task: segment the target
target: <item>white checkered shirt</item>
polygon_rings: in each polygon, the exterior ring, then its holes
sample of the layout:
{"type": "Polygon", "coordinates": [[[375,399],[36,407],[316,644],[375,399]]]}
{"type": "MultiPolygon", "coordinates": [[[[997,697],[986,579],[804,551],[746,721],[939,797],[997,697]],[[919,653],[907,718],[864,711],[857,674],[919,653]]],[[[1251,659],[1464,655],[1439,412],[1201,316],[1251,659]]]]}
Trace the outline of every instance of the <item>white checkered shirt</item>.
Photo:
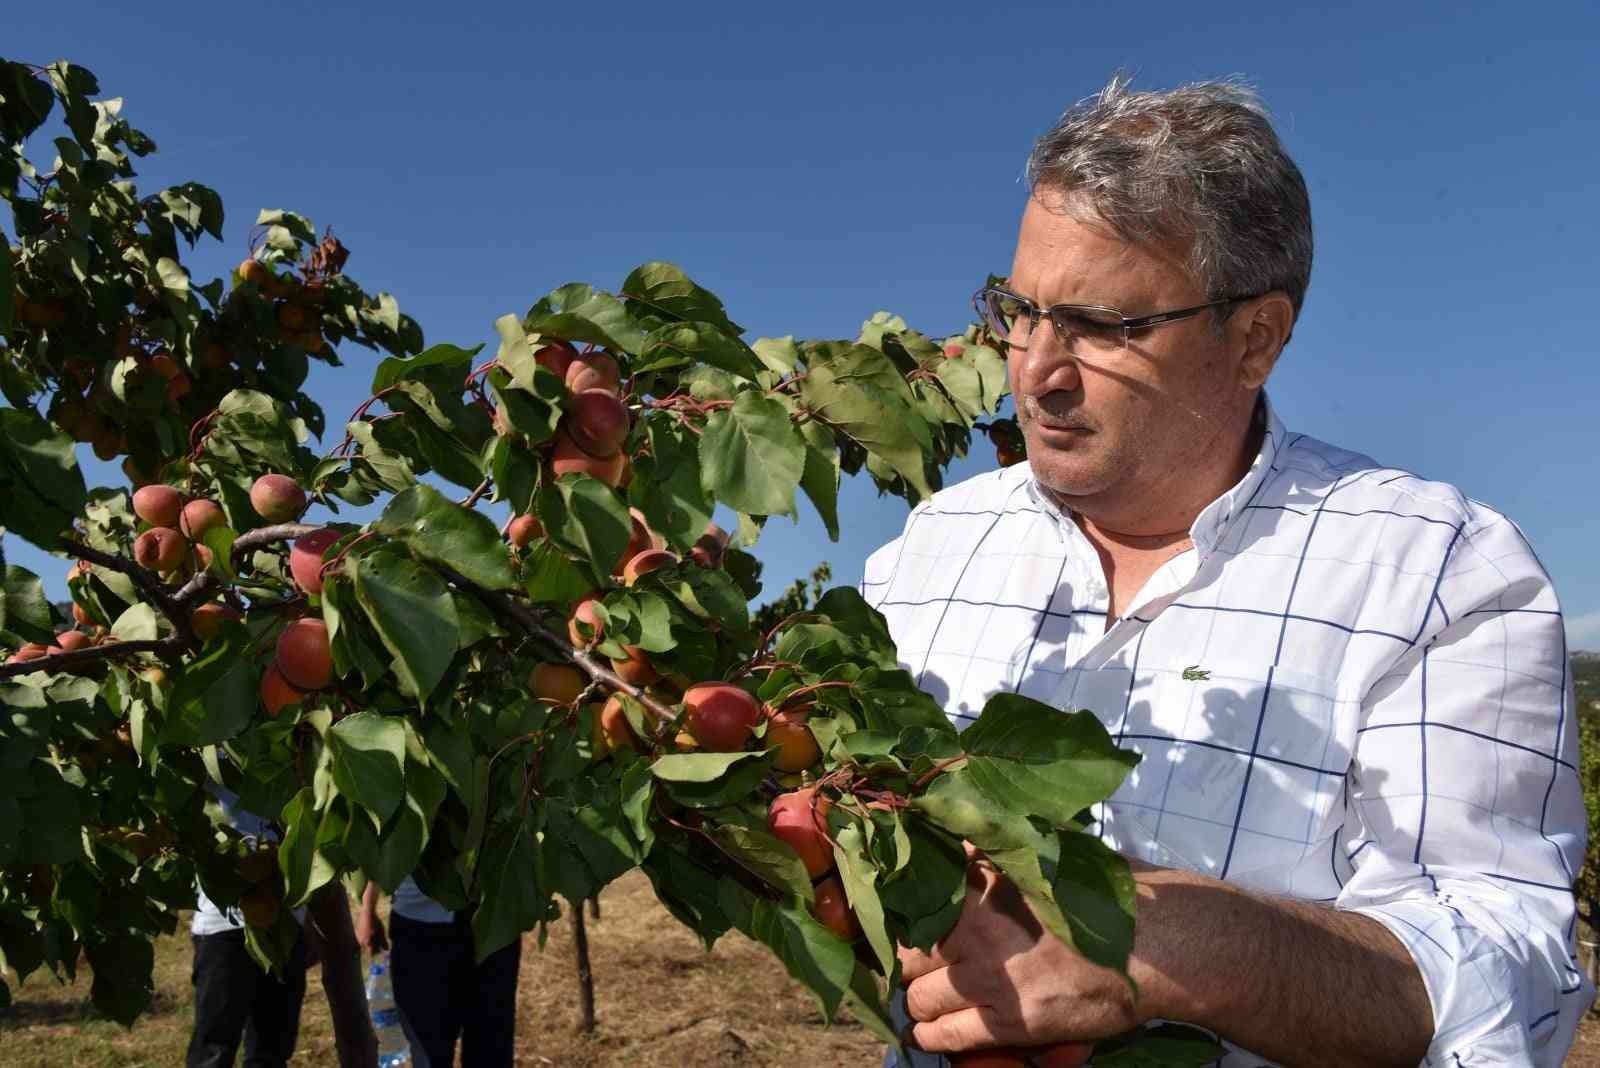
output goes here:
{"type": "MultiPolygon", "coordinates": [[[[1425,1065],[1559,1065],[1595,992],[1574,959],[1574,880],[1582,861],[1586,830],[1563,620],[1548,576],[1514,523],[1456,490],[1286,430],[1269,409],[1264,446],[1247,476],[1194,520],[1191,548],[1164,565],[1107,631],[1108,592],[1096,550],[1039,490],[1026,463],[975,477],[939,493],[912,511],[902,535],[868,559],[862,593],[886,615],[903,663],[959,724],[971,722],[994,692],[1016,691],[1065,709],[1092,708],[1119,742],[1144,756],[1093,827],[1121,851],[1163,865],[1186,867],[1260,892],[1325,903],[1378,919],[1412,952],[1430,995],[1437,1029],[1425,1065]]],[[[1233,1047],[1221,1065],[1254,1068],[1264,1060],[1233,1047]]]]}

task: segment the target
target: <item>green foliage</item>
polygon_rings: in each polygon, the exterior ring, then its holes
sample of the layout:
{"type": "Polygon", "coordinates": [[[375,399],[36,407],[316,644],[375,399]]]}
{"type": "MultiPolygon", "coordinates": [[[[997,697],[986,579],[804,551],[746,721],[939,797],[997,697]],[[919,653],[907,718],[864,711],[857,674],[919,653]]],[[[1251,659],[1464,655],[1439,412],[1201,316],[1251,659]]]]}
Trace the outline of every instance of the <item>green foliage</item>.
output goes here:
{"type": "MultiPolygon", "coordinates": [[[[844,1004],[891,1042],[883,982],[897,979],[896,944],[931,945],[957,920],[964,892],[964,838],[1013,878],[1052,931],[1106,967],[1125,968],[1135,907],[1126,862],[1079,831],[1075,814],[1114,791],[1132,763],[1089,712],[1069,715],[1014,695],[997,696],[963,736],[900,667],[885,621],[850,588],[826,591],[827,564],[750,618],[759,567],[705,527],[718,503],[737,511],[746,544],[772,515],[795,515],[799,489],[836,537],[839,477],[865,471],[881,491],[920,501],[999,403],[1006,379],[999,353],[965,333],[960,364],[893,315],[874,315],[855,340],[745,339],[719,299],[668,262],[642,264],[613,292],[578,282],[496,321],[496,358],[473,367],[481,348],[423,347],[421,332],[387,295],[370,296],[343,273],[345,249],[292,211],[261,212],[253,257],[232,279],[199,283],[181,266],[180,245],[221,234],[222,199],[194,182],[139,198],[131,158],[154,150],[80,68],[0,65],[0,181],[19,239],[3,262],[0,489],[12,533],[82,560],[68,585],[97,645],[0,667],[0,950],[22,977],[42,966],[68,978],[80,944],[96,965],[95,1002],[112,1018],[130,1022],[149,1001],[149,937],[172,928],[197,879],[218,903],[295,904],[335,877],[394,886],[410,872],[436,897],[471,908],[478,953],[490,953],[639,866],[668,908],[709,943],[731,929],[764,943],[830,1014],[844,1004]],[[85,487],[72,439],[129,458],[128,477],[218,504],[226,520],[166,574],[134,564],[131,544],[147,528],[120,489],[85,487]],[[797,856],[767,829],[769,800],[802,784],[824,799],[839,877],[864,936],[856,946],[812,916],[813,888],[797,856]],[[323,412],[302,390],[309,358],[337,364],[344,341],[380,350],[371,397],[344,423],[342,441],[320,459],[307,444],[323,430],[323,412]],[[266,473],[290,477],[329,507],[385,501],[380,519],[286,551],[312,528],[263,520],[252,492],[266,473]],[[572,454],[589,429],[560,371],[583,347],[582,359],[618,369],[626,438],[615,456],[572,454]],[[682,703],[688,685],[722,680],[742,689],[763,709],[746,738],[718,739],[682,703]],[[264,873],[207,797],[218,783],[277,825],[282,844],[264,873]],[[536,665],[569,659],[583,670],[586,697],[563,705],[531,690],[536,665]],[[26,161],[21,142],[58,107],[70,133],[48,173],[26,161]],[[795,771],[769,717],[782,708],[817,742],[795,771]],[[501,500],[533,531],[514,546],[476,509],[501,500]],[[624,562],[648,544],[681,557],[620,582],[624,562]],[[570,643],[566,615],[592,590],[589,618],[581,653],[570,643]],[[228,619],[202,635],[195,609],[226,605],[228,619]],[[608,691],[622,704],[626,728],[597,712],[608,691]]],[[[36,577],[7,568],[0,630],[9,647],[55,637],[36,577]]],[[[251,949],[270,963],[288,950],[291,922],[281,907],[252,921],[251,949]]]]}

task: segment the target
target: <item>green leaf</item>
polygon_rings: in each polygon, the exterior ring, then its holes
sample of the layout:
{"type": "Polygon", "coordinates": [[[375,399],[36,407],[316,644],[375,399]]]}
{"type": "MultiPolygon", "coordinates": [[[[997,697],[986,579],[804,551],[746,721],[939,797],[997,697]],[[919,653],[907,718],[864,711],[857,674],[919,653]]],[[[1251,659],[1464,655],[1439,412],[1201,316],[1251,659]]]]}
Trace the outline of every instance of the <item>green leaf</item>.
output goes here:
{"type": "Polygon", "coordinates": [[[125,1027],[131,1027],[135,1019],[149,1008],[154,992],[154,946],[149,936],[130,934],[106,938],[94,937],[86,939],[83,947],[94,976],[91,988],[91,999],[97,1010],[125,1027]]]}
{"type": "MultiPolygon", "coordinates": [[[[242,733],[254,720],[259,704],[259,687],[262,670],[249,653],[259,634],[238,626],[226,629],[222,640],[209,643],[198,658],[189,662],[179,674],[170,695],[160,735],[163,743],[170,745],[201,746],[222,743],[242,733]]],[[[141,608],[149,610],[149,605],[137,605],[122,617],[119,624],[141,608]]]]}
{"type": "Polygon", "coordinates": [[[641,353],[645,346],[645,336],[629,315],[623,303],[616,297],[580,282],[559,287],[536,303],[524,317],[523,326],[527,333],[589,343],[609,349],[632,353],[641,353]]]}
{"type": "Polygon", "coordinates": [[[450,500],[429,485],[418,483],[394,497],[372,529],[380,534],[404,543],[419,557],[446,565],[472,582],[492,590],[513,588],[514,580],[505,546],[494,523],[486,516],[450,500]]]}
{"type": "Polygon", "coordinates": [[[1185,1024],[1165,1023],[1139,1029],[1133,1032],[1096,1043],[1093,1062],[1096,1068],[1205,1068],[1218,1060],[1226,1051],[1220,1043],[1200,1028],[1185,1024]]]}
{"type": "Polygon", "coordinates": [[[853,948],[814,919],[802,904],[754,899],[747,935],[771,948],[789,973],[816,996],[825,1019],[831,1019],[852,988],[857,969],[853,948]]]}
{"type": "Polygon", "coordinates": [[[817,421],[807,421],[798,427],[805,444],[804,464],[800,485],[817,510],[832,541],[839,541],[839,530],[837,500],[840,481],[840,466],[837,443],[830,432],[817,421]]]}
{"type": "Polygon", "coordinates": [[[680,268],[668,262],[653,261],[636,267],[624,281],[621,290],[623,296],[646,305],[662,315],[681,320],[701,320],[735,336],[743,334],[743,328],[729,319],[719,298],[692,282],[680,268]]]}
{"type": "Polygon", "coordinates": [[[763,828],[733,823],[712,826],[711,835],[721,849],[738,864],[773,886],[808,901],[813,898],[813,886],[803,863],[794,850],[763,828]]]}
{"type": "Polygon", "coordinates": [[[398,717],[384,716],[372,711],[363,711],[346,717],[333,725],[326,736],[333,763],[333,778],[341,794],[370,811],[377,825],[388,821],[404,800],[404,766],[406,746],[405,721],[398,717]]]}
{"type": "Polygon", "coordinates": [[[761,369],[758,357],[743,342],[711,323],[701,322],[667,323],[651,332],[646,341],[644,352],[647,362],[639,369],[648,370],[655,366],[692,363],[708,364],[743,379],[754,381],[761,369]]]}
{"type": "MultiPolygon", "coordinates": [[[[16,293],[11,248],[8,240],[3,231],[0,231],[0,335],[12,332],[15,320],[14,316],[16,293]]],[[[0,92],[0,108],[4,103],[4,94],[0,92]]],[[[5,71],[0,68],[0,78],[4,77],[5,71]]]]}
{"type": "Polygon", "coordinates": [[[680,803],[697,808],[710,808],[739,803],[749,798],[766,774],[770,763],[767,754],[746,752],[728,754],[708,753],[672,754],[658,758],[651,766],[651,773],[664,784],[669,794],[680,803]]]}
{"type": "Polygon", "coordinates": [[[335,868],[316,848],[320,822],[311,786],[301,789],[283,810],[281,816],[285,831],[278,854],[279,864],[286,877],[285,903],[292,908],[304,904],[314,892],[335,877],[335,868]]]}
{"type": "Polygon", "coordinates": [[[74,441],[31,410],[0,408],[0,500],[6,501],[5,524],[9,531],[43,548],[54,548],[85,508],[87,494],[82,472],[77,466],[74,441]]]}
{"type": "Polygon", "coordinates": [[[708,419],[700,444],[701,476],[707,491],[736,510],[757,515],[786,514],[794,507],[794,491],[799,484],[805,463],[805,444],[796,431],[786,407],[756,391],[744,391],[737,397],[732,408],[715,411],[708,419]]]}
{"type": "Polygon", "coordinates": [[[149,604],[141,602],[130,607],[113,622],[111,632],[113,636],[122,640],[153,640],[159,637],[158,621],[154,607],[149,604]]]}
{"type": "Polygon", "coordinates": [[[925,950],[941,940],[959,918],[966,892],[966,856],[959,840],[926,825],[921,820],[908,820],[903,832],[906,836],[905,867],[884,879],[879,893],[884,907],[901,918],[906,925],[902,938],[908,946],[925,950]]]}
{"type": "Polygon", "coordinates": [[[17,565],[6,565],[0,580],[0,632],[19,644],[27,642],[53,643],[55,631],[48,600],[45,595],[42,581],[31,572],[17,565]]]}
{"type": "Polygon", "coordinates": [[[386,546],[356,558],[355,584],[358,601],[368,614],[385,647],[393,655],[395,671],[410,694],[422,705],[443,677],[456,651],[459,626],[452,598],[442,578],[426,566],[386,546]]]}
{"type": "Polygon", "coordinates": [[[456,377],[463,377],[470,369],[472,359],[483,349],[482,344],[467,350],[450,344],[437,344],[409,358],[391,357],[380,362],[372,380],[371,393],[376,394],[404,380],[415,378],[419,372],[436,367],[444,367],[461,372],[456,377]]]}
{"type": "Polygon", "coordinates": [[[933,444],[926,424],[913,410],[914,401],[904,379],[883,354],[864,346],[836,347],[817,350],[824,358],[811,364],[799,387],[802,407],[822,417],[829,425],[845,433],[873,455],[882,459],[922,497],[932,495],[925,471],[925,456],[933,444]]]}
{"type": "Polygon", "coordinates": [[[599,480],[580,474],[564,475],[539,496],[539,515],[549,538],[575,553],[588,558],[597,576],[610,576],[619,561],[631,535],[632,521],[626,507],[611,488],[599,480]]]}
{"type": "Polygon", "coordinates": [[[496,828],[483,852],[478,873],[483,894],[472,921],[477,959],[481,961],[497,950],[517,940],[523,932],[551,917],[551,899],[543,881],[536,827],[529,818],[496,828]]]}
{"type": "Polygon", "coordinates": [[[786,375],[792,372],[798,364],[800,357],[799,348],[791,335],[777,338],[760,338],[751,344],[752,350],[768,369],[779,375],[786,375]]]}
{"type": "Polygon", "coordinates": [[[566,605],[587,593],[593,587],[593,580],[551,543],[541,539],[524,550],[525,557],[523,565],[524,586],[531,600],[537,603],[566,605]]]}
{"type": "Polygon", "coordinates": [[[835,833],[834,855],[840,880],[853,911],[886,976],[892,980],[898,975],[898,960],[895,946],[886,926],[885,909],[877,887],[878,869],[866,852],[865,836],[860,825],[853,823],[835,833]]]}
{"type": "Polygon", "coordinates": [[[962,733],[962,743],[970,757],[966,772],[983,791],[1013,811],[1037,816],[1056,827],[1070,826],[1079,811],[1112,795],[1139,759],[1136,753],[1118,749],[1098,718],[1086,709],[1069,714],[1022,695],[1003,693],[989,699],[980,718],[962,733]]]}
{"type": "Polygon", "coordinates": [[[1120,971],[1125,970],[1135,932],[1136,886],[1127,860],[1093,836],[1080,832],[1069,831],[1058,834],[1059,853],[1052,879],[1052,893],[1072,930],[1074,947],[1091,961],[1120,971]]]}

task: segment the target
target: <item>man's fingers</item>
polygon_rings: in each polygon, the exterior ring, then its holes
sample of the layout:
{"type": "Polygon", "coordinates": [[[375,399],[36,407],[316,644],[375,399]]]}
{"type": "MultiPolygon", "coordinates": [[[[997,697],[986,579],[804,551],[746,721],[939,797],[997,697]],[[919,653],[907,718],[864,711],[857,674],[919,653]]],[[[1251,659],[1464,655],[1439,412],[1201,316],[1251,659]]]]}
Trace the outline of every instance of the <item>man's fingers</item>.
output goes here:
{"type": "Polygon", "coordinates": [[[916,1021],[932,1021],[942,1016],[978,1006],[981,1002],[981,995],[970,981],[970,972],[965,973],[959,968],[946,967],[929,972],[906,986],[906,1011],[916,1021]]]}
{"type": "Polygon", "coordinates": [[[932,1021],[918,1022],[911,1028],[910,1039],[915,1046],[929,1052],[956,1052],[1015,1043],[1018,1037],[1005,1028],[997,1012],[987,1006],[976,1006],[940,1016],[932,1021]]]}
{"type": "Polygon", "coordinates": [[[903,982],[907,983],[936,970],[945,968],[956,962],[956,958],[949,953],[945,943],[939,943],[927,951],[919,950],[907,947],[899,947],[897,953],[901,966],[903,982]]]}

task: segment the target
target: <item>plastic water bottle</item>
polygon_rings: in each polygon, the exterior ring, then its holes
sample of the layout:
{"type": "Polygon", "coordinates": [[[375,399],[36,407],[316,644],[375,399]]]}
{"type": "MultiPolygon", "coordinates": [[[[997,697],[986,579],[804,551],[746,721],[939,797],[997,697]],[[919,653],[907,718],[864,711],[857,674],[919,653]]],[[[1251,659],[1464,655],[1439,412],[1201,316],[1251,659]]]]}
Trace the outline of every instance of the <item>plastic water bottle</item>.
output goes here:
{"type": "Polygon", "coordinates": [[[366,985],[366,993],[372,1025],[376,1035],[378,1050],[378,1068],[401,1068],[412,1063],[408,1040],[402,1027],[400,1011],[394,1001],[388,953],[375,954],[369,969],[366,985]]]}

